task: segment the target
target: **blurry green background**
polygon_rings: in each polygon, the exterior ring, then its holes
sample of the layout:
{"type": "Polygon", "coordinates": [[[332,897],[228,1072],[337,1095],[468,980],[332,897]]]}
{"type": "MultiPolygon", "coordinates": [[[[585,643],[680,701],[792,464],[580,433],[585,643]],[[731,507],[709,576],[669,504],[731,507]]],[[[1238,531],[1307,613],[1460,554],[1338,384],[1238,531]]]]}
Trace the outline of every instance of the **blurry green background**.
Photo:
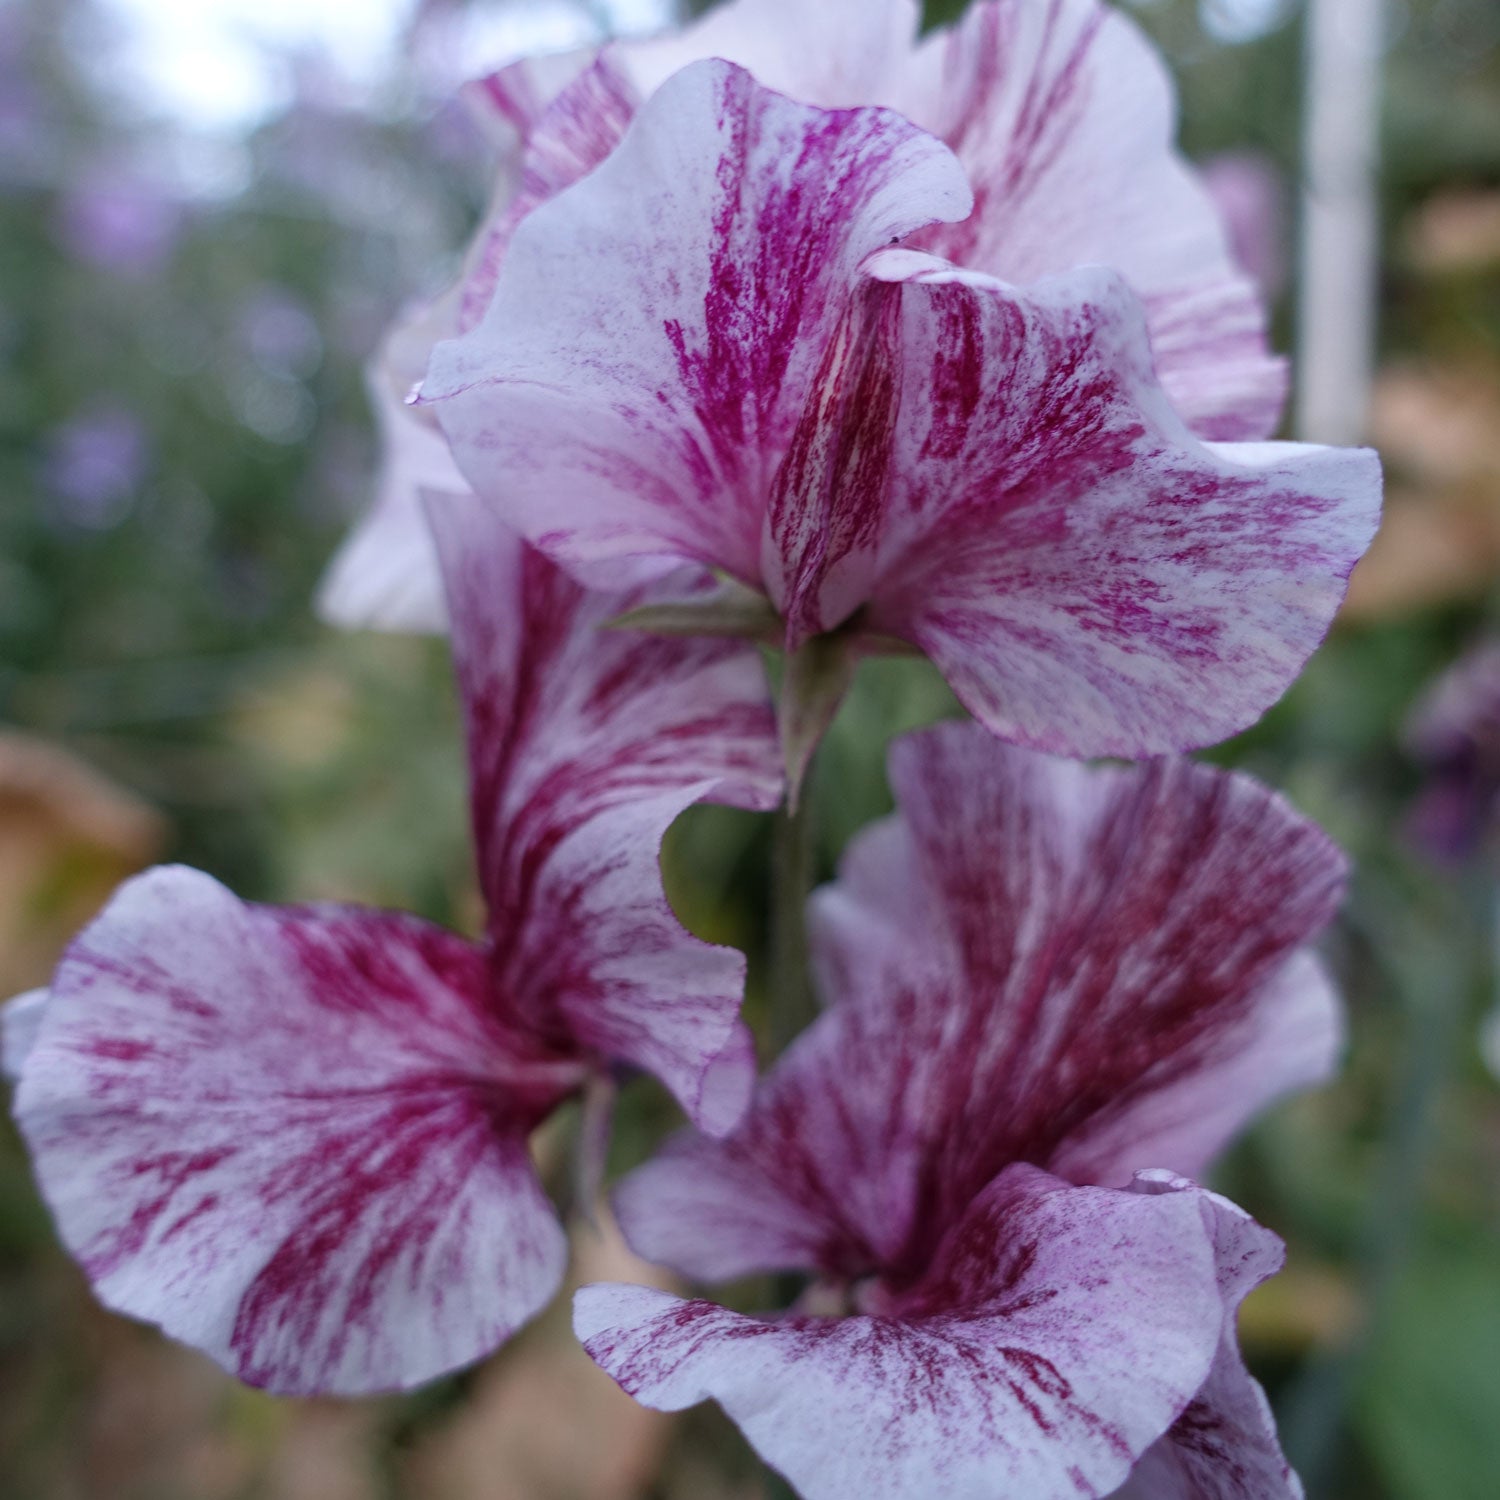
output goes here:
{"type": "MultiPolygon", "coordinates": [[[[648,24],[654,7],[528,0],[369,5],[368,35],[255,31],[241,5],[239,51],[166,57],[161,37],[186,36],[196,7],[166,1],[0,0],[0,989],[42,984],[62,944],[125,873],[160,857],[201,865],[250,898],[342,897],[409,907],[460,926],[473,921],[459,744],[444,648],[427,640],[337,634],[314,621],[309,601],[323,565],[368,490],[375,455],[360,367],[403,299],[440,286],[485,195],[487,154],[450,93],[507,47],[581,40],[602,23],[648,24]]],[[[1492,1500],[1500,1491],[1500,1090],[1475,1041],[1495,992],[1494,871],[1481,860],[1457,874],[1426,865],[1401,836],[1419,775],[1397,745],[1402,720],[1430,677],[1491,624],[1500,580],[1500,7],[1491,0],[1392,0],[1382,138],[1380,362],[1369,428],[1387,463],[1391,519],[1329,644],[1266,722],[1213,757],[1250,767],[1327,825],[1359,861],[1355,893],[1330,945],[1352,1018],[1348,1065],[1337,1084],[1275,1110],[1221,1168],[1216,1182],[1289,1241],[1289,1269],[1248,1304],[1242,1333],[1314,1500],[1492,1500]]],[[[483,1367],[412,1397],[355,1404],[274,1401],[239,1387],[196,1356],[98,1310],[54,1241],[17,1141],[0,1139],[0,1496],[31,1500],[471,1500],[710,1500],[763,1493],[756,1467],[733,1430],[710,1410],[673,1420],[638,1411],[573,1350],[554,1315],[483,1367]]],[[[1185,149],[1214,168],[1262,238],[1246,249],[1277,295],[1278,346],[1290,347],[1301,105],[1301,17],[1296,0],[1155,0],[1132,11],[1163,45],[1181,84],[1185,149]]],[[[681,912],[698,930],[751,951],[751,1013],[762,1013],[769,820],[698,809],[673,830],[668,871],[681,912]]],[[[891,731],[949,710],[943,687],[911,662],[869,669],[820,762],[819,864],[826,874],[848,833],[887,808],[880,751],[891,731]]],[[[671,1113],[643,1084],[623,1117],[621,1161],[645,1151],[671,1113]]],[[[580,1275],[636,1275],[619,1246],[580,1232],[580,1275]]]]}

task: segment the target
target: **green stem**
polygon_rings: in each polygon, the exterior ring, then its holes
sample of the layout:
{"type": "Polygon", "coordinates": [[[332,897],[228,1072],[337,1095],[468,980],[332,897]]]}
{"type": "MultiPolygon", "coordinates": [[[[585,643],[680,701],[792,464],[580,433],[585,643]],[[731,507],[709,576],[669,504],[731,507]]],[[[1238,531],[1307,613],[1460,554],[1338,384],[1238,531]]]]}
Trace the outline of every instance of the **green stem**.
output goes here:
{"type": "Polygon", "coordinates": [[[764,1494],[766,1500],[800,1500],[798,1494],[786,1480],[779,1474],[767,1467],[765,1473],[764,1494]]]}
{"type": "Polygon", "coordinates": [[[783,809],[775,815],[770,912],[770,964],[769,1031],[774,1053],[778,1055],[807,1024],[816,1010],[811,981],[806,909],[814,874],[813,788],[811,778],[796,813],[783,809]]]}

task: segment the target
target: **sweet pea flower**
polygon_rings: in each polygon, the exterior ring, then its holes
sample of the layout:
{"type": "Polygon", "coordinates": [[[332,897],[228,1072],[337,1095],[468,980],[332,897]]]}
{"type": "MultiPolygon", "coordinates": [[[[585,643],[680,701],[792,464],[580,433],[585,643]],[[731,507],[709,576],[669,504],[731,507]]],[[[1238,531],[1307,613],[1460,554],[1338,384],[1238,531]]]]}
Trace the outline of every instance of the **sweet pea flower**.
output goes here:
{"type": "Polygon", "coordinates": [[[1263,1500],[1301,1494],[1280,1453],[1265,1399],[1238,1356],[1234,1312],[1245,1293],[1280,1266],[1280,1242],[1232,1205],[1189,1181],[1249,1116],[1277,1094],[1328,1075],[1341,1039],[1339,1003],[1308,944],[1330,918],[1343,888],[1344,859],[1321,832],[1249,778],[1179,761],[1097,771],[1004,746],[972,724],[951,724],[898,741],[891,758],[898,813],[862,834],[811,909],[817,966],[828,1007],[763,1080],[740,1127],[721,1141],[687,1133],[619,1185],[615,1210],[636,1252],[702,1280],[803,1271],[810,1285],[788,1314],[759,1317],[641,1287],[597,1284],[576,1295],[575,1328],[593,1358],[643,1404],[671,1411],[716,1398],[762,1456],[810,1500],[1071,1500],[1078,1496],[1263,1500]]]}
{"type": "MultiPolygon", "coordinates": [[[[470,87],[469,96],[499,151],[496,193],[456,286],[393,330],[373,376],[384,402],[399,403],[422,378],[435,342],[473,329],[489,303],[512,234],[525,216],[605,159],[645,100],[677,69],[714,56],[739,63],[779,93],[826,108],[889,106],[943,140],[955,153],[974,191],[973,211],[960,222],[929,225],[920,239],[924,249],[1018,285],[1082,265],[1111,265],[1141,299],[1159,380],[1181,417],[1200,438],[1262,440],[1275,429],[1285,392],[1285,363],[1267,353],[1264,312],[1253,286],[1235,265],[1215,204],[1173,145],[1176,108],[1171,81],[1154,47],[1128,18],[1096,0],[979,0],[957,24],[919,38],[920,6],[912,0],[731,0],[674,35],[518,62],[470,87]]],[[[417,408],[387,415],[385,469],[373,508],[334,561],[322,593],[322,610],[335,623],[399,629],[443,629],[442,590],[420,523],[415,470],[434,462],[432,415],[417,408]]]]}
{"type": "Polygon", "coordinates": [[[1492,845],[1500,815],[1500,642],[1489,640],[1471,648],[1433,682],[1412,711],[1403,736],[1407,751],[1425,773],[1425,784],[1407,820],[1408,834],[1425,853],[1441,864],[1457,864],[1492,845]]]}
{"type": "Polygon", "coordinates": [[[555,561],[586,580],[708,566],[727,580],[717,600],[639,615],[652,629],[759,633],[786,649],[782,725],[793,786],[862,654],[913,649],[931,658],[968,710],[1000,738],[1054,753],[1137,757],[1214,742],[1249,725],[1280,695],[1323,635],[1378,518],[1379,464],[1371,452],[1278,443],[1202,443],[1184,424],[1158,382],[1144,307],[1117,273],[1096,266],[1017,287],[899,243],[932,225],[962,219],[972,199],[960,162],[940,141],[887,110],[826,111],[794,103],[717,60],[679,71],[638,111],[623,140],[587,177],[526,215],[510,239],[492,301],[469,334],[438,346],[424,388],[466,480],[555,561]]]}
{"type": "Polygon", "coordinates": [[[655,1073],[705,1131],[728,1129],[746,1103],[755,1072],[749,1036],[737,1021],[744,959],[688,935],[666,903],[656,859],[665,828],[700,797],[765,808],[779,797],[774,735],[755,651],[738,645],[598,631],[622,598],[588,596],[468,496],[435,498],[431,516],[449,587],[456,665],[467,721],[478,870],[489,918],[478,942],[404,914],[350,906],[247,905],[201,872],[161,867],[129,882],[68,950],[46,995],[24,995],[6,1014],[6,1061],[20,1073],[14,1111],[62,1236],[104,1302],[205,1351],[248,1382],[284,1392],[359,1393],[420,1383],[488,1352],[550,1300],[564,1269],[565,1237],[528,1157],[528,1136],[562,1101],[626,1066],[655,1073]]]}

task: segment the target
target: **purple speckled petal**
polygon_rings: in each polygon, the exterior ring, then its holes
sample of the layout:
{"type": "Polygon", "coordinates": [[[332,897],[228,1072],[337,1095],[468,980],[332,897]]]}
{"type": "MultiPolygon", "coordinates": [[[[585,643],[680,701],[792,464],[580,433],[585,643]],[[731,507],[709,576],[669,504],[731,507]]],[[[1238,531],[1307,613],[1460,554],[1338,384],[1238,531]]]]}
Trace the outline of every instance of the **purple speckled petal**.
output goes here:
{"type": "Polygon", "coordinates": [[[1280,1241],[1229,1201],[1165,1172],[1140,1173],[1131,1187],[1145,1193],[1191,1192],[1199,1202],[1214,1245],[1226,1318],[1218,1350],[1205,1383],[1167,1433],[1142,1456],[1130,1479],[1110,1500],[1302,1500],[1305,1491],[1281,1451],[1269,1405],[1261,1388],[1245,1368],[1236,1337],[1236,1312],[1246,1293],[1280,1269],[1285,1255],[1280,1241]]]}
{"type": "Polygon", "coordinates": [[[766,1077],[741,1128],[721,1143],[685,1134],[619,1186],[616,1203],[623,1229],[640,1254],[711,1279],[791,1266],[856,1278],[876,1264],[914,1275],[978,1191],[1011,1161],[1027,1161],[1074,1180],[1123,1184],[1141,1166],[1196,1170],[1268,1099],[1329,1072],[1341,1037],[1337,1000],[1303,945],[1329,920],[1343,889],[1344,859],[1322,833],[1253,780],[1182,761],[1100,771],[1006,747],[973,724],[947,724],[897,742],[891,762],[899,813],[855,840],[836,884],[814,897],[814,946],[830,1006],[766,1077]]]}
{"type": "MultiPolygon", "coordinates": [[[[947,258],[1020,284],[1079,265],[1108,265],[1120,272],[1145,302],[1161,379],[1180,414],[1200,436],[1220,440],[1262,439],[1275,430],[1287,386],[1286,362],[1268,353],[1264,311],[1252,282],[1236,267],[1214,199],[1172,144],[1177,119],[1173,85],[1157,51],[1132,20],[1096,0],[979,0],[958,23],[917,42],[919,9],[908,0],[841,0],[810,9],[799,0],[730,0],[677,34],[613,48],[619,70],[645,98],[679,68],[709,56],[734,60],[770,88],[827,109],[872,105],[892,107],[952,146],[976,190],[975,212],[965,220],[930,232],[928,244],[947,258]]],[[[585,54],[521,63],[497,76],[496,87],[518,129],[535,129],[563,84],[585,66],[585,54]]]]}
{"type": "Polygon", "coordinates": [[[580,1068],[526,1057],[488,1015],[484,953],[459,937],[406,916],[354,909],[247,906],[202,873],[163,867],[127,883],[60,964],[16,1097],[16,1116],[63,1238],[108,1306],[155,1323],[257,1384],[281,1391],[358,1393],[416,1384],[485,1354],[549,1300],[565,1265],[565,1238],[530,1166],[525,1143],[532,1126],[577,1082],[580,1068]]]}
{"type": "Polygon", "coordinates": [[[867,628],[908,639],[929,654],[969,710],[1003,738],[1061,754],[1141,756],[1210,744],[1250,725],[1283,693],[1323,636],[1378,521],[1381,473],[1374,453],[1287,444],[1203,445],[1182,425],[1153,376],[1150,342],[1138,301],[1114,273],[1086,268],[1020,290],[911,251],[891,250],[871,259],[868,298],[902,297],[902,405],[893,435],[867,628]]]}
{"type": "Polygon", "coordinates": [[[1075,266],[1106,265],[1119,272],[1144,301],[1159,375],[1179,414],[1203,437],[1221,440],[1263,439],[1276,428],[1286,387],[1286,365],[1267,351],[1264,312],[1252,282],[1236,268],[1213,199],[1173,146],[1176,118],[1173,86],[1158,52],[1129,18],[1097,0],[988,0],[971,6],[960,23],[927,39],[906,71],[898,94],[871,98],[899,109],[952,145],[975,187],[977,208],[967,221],[930,232],[925,242],[940,255],[1020,285],[1075,266]]]}
{"type": "Polygon", "coordinates": [[[514,227],[534,208],[592,169],[618,142],[634,111],[634,97],[605,52],[571,79],[528,126],[514,175],[503,173],[496,195],[471,245],[462,274],[441,296],[408,310],[392,329],[371,369],[368,385],[381,441],[381,464],[373,504],[335,554],[319,590],[318,611],[333,625],[404,631],[443,631],[447,623],[442,581],[423,508],[423,493],[467,493],[469,486],[459,473],[433,412],[407,403],[423,378],[434,344],[474,325],[485,310],[514,227]]]}
{"type": "Polygon", "coordinates": [[[564,86],[529,127],[515,190],[504,194],[492,208],[475,239],[462,281],[455,333],[470,329],[481,319],[494,291],[503,259],[516,228],[527,215],[594,169],[619,144],[639,105],[640,96],[619,69],[613,49],[607,49],[564,86]]]}
{"type": "MultiPolygon", "coordinates": [[[[474,832],[492,939],[498,1001],[515,1025],[537,1036],[634,1063],[659,1075],[701,1123],[729,1124],[704,1092],[710,1070],[733,1039],[745,972],[742,954],[698,941],[680,925],[665,898],[658,863],[662,836],[681,810],[703,798],[759,809],[774,807],[781,793],[779,750],[763,667],[755,648],[728,639],[662,637],[602,626],[631,607],[632,594],[587,592],[508,529],[491,506],[473,496],[434,498],[429,509],[449,588],[455,658],[468,726],[474,832]]],[[[710,1092],[726,1098],[722,1076],[710,1092]]]]}
{"type": "Polygon", "coordinates": [[[942,145],[887,110],[826,112],[794,104],[725,62],[705,62],[674,75],[641,110],[618,149],[589,176],[526,217],[511,239],[493,301],[481,323],[464,338],[438,346],[425,388],[470,482],[539,546],[580,576],[617,581],[620,558],[702,562],[758,586],[762,521],[769,489],[865,255],[916,228],[967,211],[970,192],[957,163],[942,145]]]}
{"type": "Polygon", "coordinates": [[[1204,1383],[1225,1321],[1209,1240],[1197,1202],[1188,1194],[1153,1197],[1067,1185],[1031,1168],[1016,1165],[989,1187],[947,1239],[929,1273],[915,1288],[875,1312],[839,1319],[793,1316],[771,1323],[641,1287],[586,1286],[575,1299],[575,1330],[594,1360],[644,1405],[674,1411],[713,1397],[761,1454],[810,1500],[902,1500],[937,1492],[951,1500],[992,1500],[997,1494],[1051,1500],[1106,1494],[1123,1482],[1134,1460],[1170,1427],[1204,1383]]]}

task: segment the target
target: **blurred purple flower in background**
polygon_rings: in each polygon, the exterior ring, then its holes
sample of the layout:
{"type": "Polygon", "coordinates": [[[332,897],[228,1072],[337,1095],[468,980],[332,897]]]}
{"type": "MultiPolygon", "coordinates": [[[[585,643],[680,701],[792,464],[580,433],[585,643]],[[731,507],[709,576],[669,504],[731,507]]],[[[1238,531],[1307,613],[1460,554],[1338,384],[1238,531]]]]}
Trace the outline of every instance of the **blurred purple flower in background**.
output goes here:
{"type": "Polygon", "coordinates": [[[162,269],[176,248],[182,225],[182,204],[164,185],[117,163],[98,162],[80,171],[68,185],[57,208],[56,232],[60,243],[73,259],[123,278],[140,280],[162,269]]]}
{"type": "Polygon", "coordinates": [[[1458,863],[1479,852],[1493,837],[1497,809],[1500,805],[1500,641],[1490,640],[1471,649],[1431,684],[1408,720],[1404,736],[1407,751],[1426,773],[1424,786],[1407,818],[1407,834],[1428,856],[1441,863],[1458,863]]]}
{"type": "Polygon", "coordinates": [[[239,315],[239,330],[245,347],[257,364],[268,373],[288,378],[305,378],[316,371],[323,358],[323,342],[316,322],[301,299],[284,286],[268,285],[256,289],[246,298],[239,315]]]}
{"type": "Polygon", "coordinates": [[[53,429],[46,440],[42,468],[42,483],[53,499],[58,513],[67,523],[91,530],[103,530],[118,524],[128,513],[150,465],[150,440],[141,421],[132,411],[117,403],[109,402],[78,412],[53,429]]]}
{"type": "Polygon", "coordinates": [[[1256,284],[1266,301],[1275,301],[1287,282],[1289,235],[1285,180],[1272,159],[1257,151],[1235,151],[1218,154],[1200,165],[1201,178],[1218,210],[1228,236],[1232,259],[1256,284]]]}

